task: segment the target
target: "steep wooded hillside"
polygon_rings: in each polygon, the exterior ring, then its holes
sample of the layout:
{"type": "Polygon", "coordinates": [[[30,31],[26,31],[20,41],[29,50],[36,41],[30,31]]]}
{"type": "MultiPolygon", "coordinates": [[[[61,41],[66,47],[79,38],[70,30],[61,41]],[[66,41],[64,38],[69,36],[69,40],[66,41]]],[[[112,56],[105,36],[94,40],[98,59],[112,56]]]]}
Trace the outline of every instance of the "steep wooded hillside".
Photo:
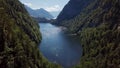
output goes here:
{"type": "MultiPolygon", "coordinates": [[[[69,20],[66,20],[69,18],[64,18],[66,19],[61,22],[57,22],[61,24],[60,25],[64,26],[68,28],[68,32],[71,33],[76,33],[78,36],[80,40],[80,44],[82,45],[83,49],[83,55],[80,61],[80,64],[74,68],[77,68],[111,68],[120,68],[120,49],[120,7],[120,0],[95,0],[88,5],[89,6],[84,7],[84,8],[78,15],[73,18],[69,20]]],[[[65,12],[72,12],[68,10],[68,11],[65,12]]],[[[82,8],[77,8],[80,9],[82,8]]],[[[64,8],[63,10],[65,10],[64,8]]]]}
{"type": "Polygon", "coordinates": [[[41,37],[39,27],[38,25],[29,15],[22,4],[18,1],[20,0],[0,0],[0,68],[55,68],[59,66],[55,65],[54,65],[50,63],[45,59],[43,57],[40,53],[39,49],[38,48],[39,43],[40,45],[41,37]]]}
{"type": "Polygon", "coordinates": [[[66,5],[58,16],[57,18],[58,24],[62,24],[60,22],[67,20],[69,20],[75,17],[79,14],[80,14],[81,11],[87,6],[88,6],[89,3],[93,1],[94,0],[70,0],[67,5],[66,5]]]}

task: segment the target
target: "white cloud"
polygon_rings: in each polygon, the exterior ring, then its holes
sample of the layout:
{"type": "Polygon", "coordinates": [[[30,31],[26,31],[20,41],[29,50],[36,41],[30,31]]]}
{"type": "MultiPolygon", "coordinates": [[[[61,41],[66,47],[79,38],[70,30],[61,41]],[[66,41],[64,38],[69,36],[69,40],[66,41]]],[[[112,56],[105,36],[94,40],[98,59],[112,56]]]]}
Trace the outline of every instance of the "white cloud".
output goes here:
{"type": "Polygon", "coordinates": [[[62,10],[60,6],[58,5],[53,5],[55,6],[46,7],[45,9],[50,12],[61,11],[62,10]]]}
{"type": "Polygon", "coordinates": [[[32,6],[32,3],[23,3],[26,5],[30,7],[32,6]]]}

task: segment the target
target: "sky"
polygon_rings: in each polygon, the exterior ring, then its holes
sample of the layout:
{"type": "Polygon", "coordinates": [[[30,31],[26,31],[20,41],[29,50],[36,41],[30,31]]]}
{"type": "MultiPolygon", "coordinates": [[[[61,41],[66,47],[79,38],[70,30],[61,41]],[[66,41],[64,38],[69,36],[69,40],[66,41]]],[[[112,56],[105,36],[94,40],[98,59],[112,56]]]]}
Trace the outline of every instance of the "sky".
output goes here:
{"type": "Polygon", "coordinates": [[[54,12],[61,11],[66,4],[67,4],[69,0],[20,0],[22,3],[32,8],[33,9],[37,9],[44,8],[46,10],[50,12],[54,12]]]}

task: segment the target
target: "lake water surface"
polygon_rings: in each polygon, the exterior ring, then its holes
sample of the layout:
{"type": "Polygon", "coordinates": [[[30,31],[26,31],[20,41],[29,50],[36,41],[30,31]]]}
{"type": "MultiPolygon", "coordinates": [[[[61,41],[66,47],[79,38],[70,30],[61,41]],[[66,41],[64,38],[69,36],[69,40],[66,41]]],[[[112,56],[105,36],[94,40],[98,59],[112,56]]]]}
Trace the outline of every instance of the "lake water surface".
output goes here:
{"type": "Polygon", "coordinates": [[[42,35],[42,41],[40,45],[40,50],[44,56],[46,58],[50,61],[54,63],[56,63],[62,66],[64,67],[62,68],[68,68],[75,65],[79,63],[82,53],[82,49],[80,45],[77,43],[75,38],[67,36],[62,29],[58,27],[48,23],[40,23],[40,28],[42,35]]]}

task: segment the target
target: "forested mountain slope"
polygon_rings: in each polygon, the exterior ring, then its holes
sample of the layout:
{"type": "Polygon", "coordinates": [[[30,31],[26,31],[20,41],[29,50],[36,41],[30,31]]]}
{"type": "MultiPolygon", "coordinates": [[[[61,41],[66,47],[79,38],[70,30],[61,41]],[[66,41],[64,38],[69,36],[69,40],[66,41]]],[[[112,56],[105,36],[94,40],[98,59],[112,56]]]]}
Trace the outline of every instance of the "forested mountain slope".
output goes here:
{"type": "MultiPolygon", "coordinates": [[[[82,45],[83,49],[83,55],[79,65],[74,68],[78,68],[112,68],[120,68],[120,49],[120,7],[120,0],[95,0],[92,2],[86,7],[75,17],[69,20],[67,20],[67,18],[61,22],[57,22],[61,24],[60,25],[64,26],[68,28],[68,32],[72,33],[76,33],[78,36],[80,40],[80,44],[82,45]]],[[[69,12],[71,11],[66,11],[69,12]]]]}
{"type": "Polygon", "coordinates": [[[56,68],[57,66],[50,63],[45,60],[40,53],[39,49],[38,48],[39,43],[40,45],[41,37],[39,27],[37,23],[31,18],[27,12],[24,7],[19,1],[20,0],[0,0],[0,68],[56,68]]]}
{"type": "Polygon", "coordinates": [[[120,10],[119,7],[119,0],[116,1],[116,0],[115,1],[109,0],[110,1],[106,0],[104,1],[94,0],[94,2],[91,2],[88,6],[84,8],[82,12],[75,17],[69,20],[66,20],[68,19],[61,21],[65,23],[58,22],[60,23],[60,24],[69,28],[70,28],[70,31],[75,32],[77,32],[81,30],[81,28],[88,27],[95,27],[100,25],[101,24],[107,23],[109,20],[109,24],[107,25],[111,25],[111,29],[116,23],[116,29],[119,24],[119,17],[120,19],[119,14],[120,13],[119,10],[120,10]]]}
{"type": "Polygon", "coordinates": [[[67,5],[66,5],[58,16],[57,19],[59,25],[60,23],[60,22],[65,20],[69,20],[73,18],[79,14],[86,6],[89,6],[87,5],[91,2],[93,2],[93,0],[70,0],[67,5]]]}

